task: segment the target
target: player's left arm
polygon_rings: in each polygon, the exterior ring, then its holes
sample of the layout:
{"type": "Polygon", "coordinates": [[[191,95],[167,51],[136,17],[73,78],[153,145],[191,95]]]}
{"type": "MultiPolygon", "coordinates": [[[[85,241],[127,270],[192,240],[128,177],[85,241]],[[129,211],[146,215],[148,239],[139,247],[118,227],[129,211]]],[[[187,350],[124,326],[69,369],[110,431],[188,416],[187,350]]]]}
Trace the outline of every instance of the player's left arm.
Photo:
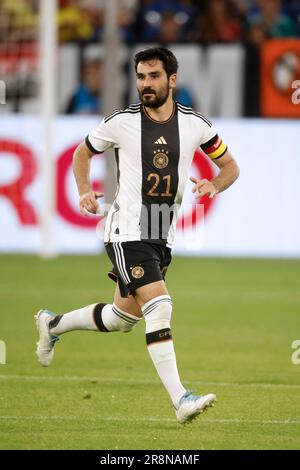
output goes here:
{"type": "Polygon", "coordinates": [[[196,192],[196,198],[199,198],[205,195],[209,195],[209,198],[213,198],[216,194],[225,190],[232,185],[239,175],[239,168],[235,160],[230,152],[228,150],[219,158],[212,159],[217,166],[220,170],[217,176],[210,180],[204,179],[199,180],[193,177],[189,178],[195,185],[192,190],[192,192],[196,192]]]}

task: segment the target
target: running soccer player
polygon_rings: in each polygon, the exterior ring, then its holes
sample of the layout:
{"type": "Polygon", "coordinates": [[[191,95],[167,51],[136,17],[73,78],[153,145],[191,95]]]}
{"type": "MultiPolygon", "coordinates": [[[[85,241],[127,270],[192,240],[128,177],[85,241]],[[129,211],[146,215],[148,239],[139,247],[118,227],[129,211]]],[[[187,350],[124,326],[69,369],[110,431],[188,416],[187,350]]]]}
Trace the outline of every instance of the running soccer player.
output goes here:
{"type": "Polygon", "coordinates": [[[155,368],[173,403],[178,423],[184,423],[190,421],[211,405],[216,399],[215,394],[195,395],[184,387],[179,377],[170,326],[172,310],[172,302],[165,283],[165,275],[171,260],[171,249],[175,233],[178,214],[194,153],[199,146],[213,160],[220,170],[217,176],[210,181],[191,178],[194,184],[193,191],[200,197],[207,195],[211,198],[231,185],[239,175],[238,166],[211,122],[201,114],[174,101],[173,94],[176,84],[178,66],[176,57],[168,49],[159,47],[141,51],[135,55],[135,66],[140,103],[123,110],[116,111],[105,117],[97,128],[93,130],[77,148],[74,154],[73,167],[80,198],[79,206],[82,213],[96,213],[98,206],[97,198],[104,194],[92,191],[89,179],[90,158],[110,148],[114,148],[118,170],[118,185],[114,201],[107,217],[104,236],[105,248],[114,268],[107,274],[117,283],[112,304],[96,303],[62,315],[56,315],[48,310],[40,310],[36,316],[39,339],[37,346],[37,354],[40,364],[49,366],[53,358],[55,343],[61,334],[75,330],[92,330],[104,332],[120,331],[129,333],[142,317],[145,321],[147,347],[155,368]]]}

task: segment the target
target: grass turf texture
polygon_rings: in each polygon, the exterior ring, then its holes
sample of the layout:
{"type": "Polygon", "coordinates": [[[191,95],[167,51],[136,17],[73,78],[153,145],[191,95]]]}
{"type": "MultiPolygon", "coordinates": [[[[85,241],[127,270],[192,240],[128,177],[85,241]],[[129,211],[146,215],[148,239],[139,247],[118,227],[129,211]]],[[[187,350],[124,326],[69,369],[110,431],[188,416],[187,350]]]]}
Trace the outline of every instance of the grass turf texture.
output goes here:
{"type": "Polygon", "coordinates": [[[37,363],[34,353],[37,336],[32,315],[43,306],[60,313],[98,301],[111,302],[114,284],[105,277],[110,264],[106,257],[62,257],[47,261],[32,256],[2,255],[0,259],[2,275],[0,287],[1,310],[0,319],[0,338],[7,343],[7,364],[0,367],[0,449],[266,449],[300,449],[300,366],[291,364],[292,342],[300,337],[300,260],[231,260],[174,258],[167,277],[167,284],[174,303],[172,324],[178,363],[182,379],[187,387],[202,393],[215,392],[218,397],[218,404],[185,428],[178,424],[167,394],[158,379],[145,346],[143,320],[131,334],[114,333],[75,332],[64,335],[56,346],[55,359],[50,368],[43,368],[37,363]]]}

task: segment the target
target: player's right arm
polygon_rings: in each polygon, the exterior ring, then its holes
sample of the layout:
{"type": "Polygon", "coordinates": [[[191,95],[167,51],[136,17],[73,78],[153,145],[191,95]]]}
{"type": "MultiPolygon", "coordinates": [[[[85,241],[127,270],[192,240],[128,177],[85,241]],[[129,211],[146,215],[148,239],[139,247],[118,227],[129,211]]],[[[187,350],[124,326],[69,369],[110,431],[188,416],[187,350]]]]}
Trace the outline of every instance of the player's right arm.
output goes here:
{"type": "Polygon", "coordinates": [[[90,182],[90,168],[91,158],[96,154],[102,153],[109,148],[118,146],[115,121],[109,117],[103,119],[101,123],[96,127],[76,149],[73,156],[73,170],[77,185],[80,198],[79,204],[80,212],[84,215],[88,215],[88,212],[96,214],[99,207],[98,208],[97,198],[102,197],[105,193],[100,193],[92,190],[90,182]]]}
{"type": "Polygon", "coordinates": [[[76,149],[73,156],[73,170],[79,194],[80,199],[79,203],[80,211],[83,215],[88,215],[88,212],[93,213],[97,213],[98,207],[97,198],[101,197],[105,194],[91,190],[90,177],[90,166],[91,158],[97,153],[88,148],[85,142],[82,142],[76,149]]]}

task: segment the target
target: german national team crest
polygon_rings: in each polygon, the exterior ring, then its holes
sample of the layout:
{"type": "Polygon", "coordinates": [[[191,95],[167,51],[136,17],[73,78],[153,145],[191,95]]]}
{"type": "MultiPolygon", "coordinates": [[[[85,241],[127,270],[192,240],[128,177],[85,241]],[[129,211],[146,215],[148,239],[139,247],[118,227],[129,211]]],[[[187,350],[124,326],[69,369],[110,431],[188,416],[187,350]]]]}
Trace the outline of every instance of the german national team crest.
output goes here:
{"type": "Polygon", "coordinates": [[[144,269],[140,266],[135,266],[132,270],[132,276],[137,279],[138,279],[144,276],[144,269]]]}
{"type": "Polygon", "coordinates": [[[153,163],[156,168],[161,169],[165,168],[168,165],[169,161],[168,154],[167,156],[168,152],[163,150],[159,149],[155,151],[154,152],[153,163]]]}

